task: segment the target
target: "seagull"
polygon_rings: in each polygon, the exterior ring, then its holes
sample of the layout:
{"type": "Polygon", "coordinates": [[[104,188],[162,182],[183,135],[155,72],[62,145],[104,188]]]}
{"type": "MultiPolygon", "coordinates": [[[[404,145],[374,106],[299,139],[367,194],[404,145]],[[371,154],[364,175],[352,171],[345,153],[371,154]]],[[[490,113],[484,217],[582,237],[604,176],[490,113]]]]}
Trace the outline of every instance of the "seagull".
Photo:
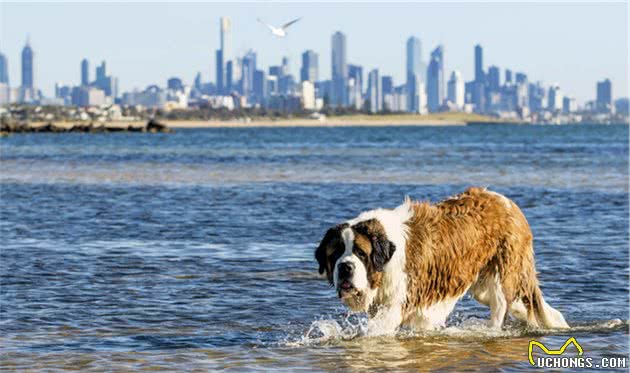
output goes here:
{"type": "Polygon", "coordinates": [[[301,19],[301,17],[296,19],[295,19],[285,24],[278,28],[269,24],[265,23],[265,22],[258,18],[257,20],[261,23],[268,27],[273,35],[280,37],[284,37],[287,35],[286,30],[288,27],[297,22],[301,19]]]}

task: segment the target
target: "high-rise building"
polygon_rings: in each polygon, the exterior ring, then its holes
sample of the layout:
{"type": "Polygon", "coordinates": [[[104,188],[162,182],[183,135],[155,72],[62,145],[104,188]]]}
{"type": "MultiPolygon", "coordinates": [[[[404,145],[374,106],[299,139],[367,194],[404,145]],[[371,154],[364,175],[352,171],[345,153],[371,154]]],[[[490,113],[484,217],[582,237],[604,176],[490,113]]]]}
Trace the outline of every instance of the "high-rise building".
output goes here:
{"type": "Polygon", "coordinates": [[[175,91],[181,91],[184,89],[184,85],[181,79],[177,77],[172,77],[167,80],[167,89],[175,91]]]}
{"type": "Polygon", "coordinates": [[[534,83],[530,83],[528,90],[528,99],[530,110],[533,112],[540,112],[547,108],[547,104],[548,100],[547,91],[540,82],[534,83]]]}
{"type": "Polygon", "coordinates": [[[287,56],[283,56],[282,59],[282,64],[281,66],[282,70],[282,74],[286,76],[287,75],[289,75],[289,59],[287,56]]]}
{"type": "Polygon", "coordinates": [[[349,90],[349,104],[356,109],[360,109],[363,104],[362,93],[363,95],[363,84],[364,80],[363,75],[363,70],[362,66],[350,64],[348,66],[348,78],[349,82],[351,82],[349,90]]]}
{"type": "Polygon", "coordinates": [[[406,45],[406,76],[407,98],[407,110],[411,112],[416,112],[418,111],[416,106],[418,101],[416,96],[419,94],[415,91],[419,82],[424,82],[424,75],[425,67],[422,59],[421,46],[421,42],[419,38],[413,36],[408,39],[406,45]]]}
{"type": "Polygon", "coordinates": [[[231,82],[232,78],[227,76],[227,64],[231,62],[230,36],[231,32],[231,21],[229,17],[224,16],[220,18],[220,48],[216,52],[216,83],[218,94],[227,94],[231,88],[231,84],[227,84],[228,80],[231,82]]]}
{"type": "Polygon", "coordinates": [[[230,17],[222,16],[220,19],[220,48],[222,52],[224,61],[226,62],[231,60],[230,36],[231,32],[232,25],[230,17]]]}
{"type": "Polygon", "coordinates": [[[482,82],[485,80],[485,76],[483,66],[483,50],[481,46],[482,45],[476,45],[474,48],[474,53],[475,61],[474,66],[475,64],[475,75],[474,80],[477,82],[482,82]]]}
{"type": "Polygon", "coordinates": [[[315,89],[313,81],[307,79],[302,81],[300,85],[300,94],[301,98],[302,106],[305,110],[315,110],[316,106],[315,89]]]}
{"type": "Polygon", "coordinates": [[[234,78],[233,80],[234,62],[231,60],[225,64],[225,70],[226,72],[225,77],[224,90],[226,94],[229,94],[234,88],[234,82],[233,84],[234,78]]]}
{"type": "Polygon", "coordinates": [[[444,56],[443,47],[440,45],[431,52],[431,57],[427,73],[427,96],[428,110],[431,112],[435,112],[439,111],[444,99],[444,56]]]}
{"type": "Polygon", "coordinates": [[[107,75],[106,62],[102,60],[101,65],[96,67],[96,77],[93,86],[105,92],[105,96],[116,98],[118,95],[118,82],[117,78],[107,75]]]}
{"type": "Polygon", "coordinates": [[[416,112],[423,115],[427,113],[428,110],[427,105],[427,97],[425,85],[423,82],[418,82],[417,85],[416,92],[418,92],[417,96],[417,106],[418,108],[416,112]]]}
{"type": "Polygon", "coordinates": [[[500,85],[501,87],[500,78],[500,71],[499,67],[495,66],[490,66],[488,69],[487,78],[486,80],[488,91],[492,92],[496,92],[499,91],[500,85]]]}
{"type": "Polygon", "coordinates": [[[465,89],[464,82],[459,71],[453,71],[450,79],[448,83],[447,95],[448,99],[458,110],[462,110],[464,106],[465,102],[465,89]]]}
{"type": "Polygon", "coordinates": [[[379,73],[378,69],[374,69],[369,72],[368,77],[368,100],[370,105],[369,108],[370,112],[374,113],[382,111],[382,90],[381,83],[379,77],[379,73]]]}
{"type": "Polygon", "coordinates": [[[34,87],[34,81],[33,64],[34,54],[29,42],[28,39],[22,51],[22,67],[22,88],[27,90],[27,88],[32,90],[34,87]]]}
{"type": "Polygon", "coordinates": [[[83,86],[87,86],[90,84],[89,77],[89,64],[88,60],[84,58],[81,62],[81,85],[83,86]]]}
{"type": "Polygon", "coordinates": [[[259,104],[264,105],[266,97],[267,88],[266,87],[266,83],[265,72],[261,70],[255,70],[253,80],[253,98],[252,102],[259,104]]]}
{"type": "Polygon", "coordinates": [[[306,50],[302,55],[302,66],[300,72],[300,81],[309,81],[315,83],[318,79],[318,54],[311,50],[306,50]]]}
{"type": "Polygon", "coordinates": [[[517,84],[526,84],[527,82],[527,75],[521,72],[517,72],[515,75],[515,79],[517,84]]]}
{"type": "Polygon", "coordinates": [[[356,84],[358,87],[360,92],[364,91],[363,90],[363,67],[358,65],[349,64],[348,67],[348,77],[354,79],[357,84],[356,84]]]}
{"type": "Polygon", "coordinates": [[[390,76],[382,76],[381,79],[381,84],[382,106],[382,110],[390,110],[391,112],[391,105],[386,105],[385,103],[387,102],[386,97],[390,97],[393,93],[394,89],[393,82],[393,78],[390,76]]]}
{"type": "Polygon", "coordinates": [[[565,96],[563,100],[562,110],[564,114],[569,114],[574,112],[577,111],[577,104],[576,99],[571,97],[565,96]]]}
{"type": "Polygon", "coordinates": [[[332,59],[332,96],[329,103],[334,107],[340,107],[347,106],[348,102],[347,83],[348,76],[347,57],[347,47],[346,36],[339,31],[338,31],[333,34],[331,39],[332,51],[331,55],[332,59]]]}
{"type": "Polygon", "coordinates": [[[480,44],[474,47],[474,58],[475,74],[473,82],[470,85],[470,96],[471,102],[474,106],[476,112],[481,113],[485,111],[486,103],[486,78],[483,66],[483,50],[480,44]]]}
{"type": "Polygon", "coordinates": [[[252,96],[254,92],[254,76],[256,69],[256,53],[251,50],[242,58],[241,69],[241,82],[242,94],[245,96],[252,96]]]}
{"type": "Polygon", "coordinates": [[[597,89],[596,102],[597,110],[604,113],[611,112],[612,108],[612,87],[610,79],[606,79],[597,83],[597,89]]]}
{"type": "Polygon", "coordinates": [[[194,79],[193,87],[198,90],[201,90],[202,86],[202,81],[201,72],[197,72],[194,79]]]}
{"type": "Polygon", "coordinates": [[[225,66],[223,62],[223,53],[221,49],[217,49],[215,53],[216,67],[216,81],[217,93],[221,95],[225,93],[226,89],[225,88],[224,80],[225,76],[225,66]]]}
{"type": "Polygon", "coordinates": [[[384,95],[393,93],[393,88],[394,88],[393,84],[393,80],[392,76],[382,76],[381,79],[381,86],[382,94],[384,95]]]}
{"type": "Polygon", "coordinates": [[[508,69],[506,69],[505,72],[505,84],[511,84],[512,82],[512,70],[508,69]]]}
{"type": "Polygon", "coordinates": [[[553,85],[549,87],[548,94],[547,109],[552,112],[556,112],[562,110],[563,102],[563,98],[562,93],[558,85],[553,85]]]}
{"type": "Polygon", "coordinates": [[[0,83],[8,85],[9,84],[8,67],[8,61],[5,55],[1,53],[0,54],[0,83]]]}

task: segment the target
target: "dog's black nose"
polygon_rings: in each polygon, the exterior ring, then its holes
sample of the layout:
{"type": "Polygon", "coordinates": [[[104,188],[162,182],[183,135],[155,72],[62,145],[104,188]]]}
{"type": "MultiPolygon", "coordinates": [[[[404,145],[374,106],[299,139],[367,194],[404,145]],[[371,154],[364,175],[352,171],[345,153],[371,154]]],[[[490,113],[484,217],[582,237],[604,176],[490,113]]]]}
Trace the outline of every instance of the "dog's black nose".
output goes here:
{"type": "Polygon", "coordinates": [[[352,263],[348,262],[342,262],[344,263],[340,263],[338,267],[339,275],[342,278],[346,278],[351,276],[355,267],[356,266],[352,263]]]}

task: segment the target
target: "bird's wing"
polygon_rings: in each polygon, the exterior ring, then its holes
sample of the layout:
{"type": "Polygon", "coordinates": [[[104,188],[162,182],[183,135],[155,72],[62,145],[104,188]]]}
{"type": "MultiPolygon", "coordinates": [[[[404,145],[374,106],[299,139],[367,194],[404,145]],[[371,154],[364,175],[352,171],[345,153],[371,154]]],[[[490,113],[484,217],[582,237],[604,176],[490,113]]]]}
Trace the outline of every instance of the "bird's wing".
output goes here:
{"type": "Polygon", "coordinates": [[[267,27],[272,31],[275,30],[275,27],[271,25],[266,23],[259,18],[257,18],[257,21],[261,23],[267,27]]]}
{"type": "Polygon", "coordinates": [[[282,29],[286,29],[287,28],[293,24],[297,22],[301,19],[301,17],[296,19],[295,19],[287,23],[282,26],[282,29]]]}

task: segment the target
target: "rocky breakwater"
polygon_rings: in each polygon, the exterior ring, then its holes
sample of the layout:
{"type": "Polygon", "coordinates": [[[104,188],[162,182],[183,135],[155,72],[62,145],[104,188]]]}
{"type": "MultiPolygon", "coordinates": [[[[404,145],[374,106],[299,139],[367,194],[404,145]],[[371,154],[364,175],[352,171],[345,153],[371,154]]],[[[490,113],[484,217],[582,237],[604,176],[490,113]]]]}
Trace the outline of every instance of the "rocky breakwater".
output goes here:
{"type": "Polygon", "coordinates": [[[162,133],[169,133],[174,132],[167,125],[156,120],[152,119],[146,122],[136,122],[127,123],[119,122],[102,122],[80,123],[61,123],[47,122],[41,123],[12,120],[4,120],[0,121],[0,135],[7,135],[13,133],[64,133],[71,132],[94,133],[123,132],[162,133]]]}

